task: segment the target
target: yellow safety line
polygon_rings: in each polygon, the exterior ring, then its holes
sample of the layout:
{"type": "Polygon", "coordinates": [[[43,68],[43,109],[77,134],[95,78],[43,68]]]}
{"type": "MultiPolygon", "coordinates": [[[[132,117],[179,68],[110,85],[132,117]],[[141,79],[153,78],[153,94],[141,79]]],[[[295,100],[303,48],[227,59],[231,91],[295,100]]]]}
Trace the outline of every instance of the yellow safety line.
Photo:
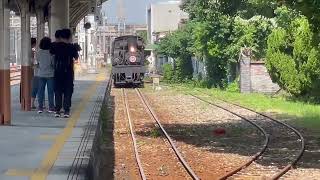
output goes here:
{"type": "Polygon", "coordinates": [[[47,153],[41,164],[39,168],[36,169],[33,173],[30,178],[32,180],[45,180],[50,170],[53,166],[60,152],[63,148],[66,140],[69,138],[72,133],[72,131],[77,122],[80,118],[81,113],[85,108],[92,94],[97,87],[99,82],[104,80],[105,76],[101,73],[96,79],[96,81],[85,93],[81,101],[75,111],[74,111],[62,133],[58,135],[54,143],[47,153]]]}

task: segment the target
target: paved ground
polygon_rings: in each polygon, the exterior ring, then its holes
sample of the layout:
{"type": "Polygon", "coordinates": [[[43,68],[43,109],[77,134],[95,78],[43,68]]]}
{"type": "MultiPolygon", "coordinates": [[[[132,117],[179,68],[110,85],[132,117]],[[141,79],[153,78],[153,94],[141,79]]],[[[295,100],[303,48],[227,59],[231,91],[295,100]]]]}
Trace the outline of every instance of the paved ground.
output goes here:
{"type": "Polygon", "coordinates": [[[71,179],[83,179],[83,167],[87,164],[98,117],[101,103],[101,98],[103,97],[106,84],[104,80],[106,76],[104,72],[99,74],[86,75],[76,79],[75,85],[75,92],[73,98],[72,116],[68,119],[58,118],[54,118],[52,114],[46,113],[39,115],[35,112],[24,112],[20,111],[19,96],[19,86],[12,86],[12,126],[0,126],[0,180],[16,180],[33,179],[37,180],[44,179],[56,180],[71,179]]]}

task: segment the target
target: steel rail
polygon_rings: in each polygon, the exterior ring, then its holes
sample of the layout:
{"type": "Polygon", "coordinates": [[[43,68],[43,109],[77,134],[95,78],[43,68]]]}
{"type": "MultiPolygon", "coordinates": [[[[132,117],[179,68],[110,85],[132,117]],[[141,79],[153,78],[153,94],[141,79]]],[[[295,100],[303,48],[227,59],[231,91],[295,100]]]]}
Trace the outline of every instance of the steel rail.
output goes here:
{"type": "Polygon", "coordinates": [[[149,103],[146,99],[144,95],[141,93],[139,89],[135,89],[138,95],[146,108],[150,113],[153,118],[157,123],[162,131],[166,137],[175,153],[182,164],[187,171],[190,176],[195,180],[199,180],[200,179],[195,173],[192,169],[184,159],[181,154],[177,148],[175,144],[162,125],[154,111],[151,107],[149,103]]]}
{"type": "MultiPolygon", "coordinates": [[[[303,136],[298,130],[291,126],[285,123],[271,117],[263,113],[259,112],[256,111],[252,109],[235,103],[228,101],[222,99],[217,97],[213,97],[223,102],[242,108],[257,114],[263,117],[271,120],[286,127],[294,132],[299,138],[301,142],[301,147],[298,155],[296,159],[289,164],[279,172],[272,177],[271,179],[274,180],[278,179],[286,173],[287,173],[292,167],[293,169],[296,164],[302,157],[305,150],[305,141],[303,136]]],[[[201,91],[198,91],[209,96],[212,96],[209,94],[205,93],[201,91]]]]}
{"type": "Polygon", "coordinates": [[[131,136],[133,143],[135,155],[136,161],[139,169],[140,175],[142,180],[146,180],[146,176],[144,172],[140,157],[138,151],[137,143],[137,139],[136,139],[133,127],[133,125],[131,117],[129,110],[129,105],[128,101],[127,96],[124,89],[122,88],[123,101],[124,101],[126,113],[129,124],[131,135],[131,136]]]}
{"type": "Polygon", "coordinates": [[[260,126],[247,118],[242,116],[227,109],[214,103],[210,102],[199,97],[191,94],[188,94],[191,96],[201,101],[213,106],[217,107],[226,111],[246,121],[254,126],[262,133],[265,138],[264,141],[264,143],[260,151],[255,154],[252,158],[237,168],[231,171],[219,178],[220,180],[224,180],[234,175],[239,172],[243,169],[247,167],[251,164],[257,159],[262,156],[262,155],[265,151],[267,148],[269,144],[269,134],[260,126]]]}

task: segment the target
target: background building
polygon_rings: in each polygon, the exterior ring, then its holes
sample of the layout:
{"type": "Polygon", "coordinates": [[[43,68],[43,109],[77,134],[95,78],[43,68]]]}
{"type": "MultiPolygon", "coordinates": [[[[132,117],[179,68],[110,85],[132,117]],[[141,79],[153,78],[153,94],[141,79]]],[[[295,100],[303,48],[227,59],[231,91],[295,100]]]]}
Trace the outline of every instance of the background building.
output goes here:
{"type": "Polygon", "coordinates": [[[156,72],[161,72],[162,66],[166,63],[173,61],[172,59],[162,55],[156,55],[153,49],[153,45],[160,41],[164,37],[169,33],[178,29],[181,23],[186,21],[188,18],[188,14],[182,11],[180,8],[181,1],[170,1],[166,2],[163,2],[152,4],[147,9],[147,13],[148,35],[148,40],[150,44],[149,49],[151,51],[151,55],[148,59],[150,63],[150,67],[149,71],[156,72]]]}

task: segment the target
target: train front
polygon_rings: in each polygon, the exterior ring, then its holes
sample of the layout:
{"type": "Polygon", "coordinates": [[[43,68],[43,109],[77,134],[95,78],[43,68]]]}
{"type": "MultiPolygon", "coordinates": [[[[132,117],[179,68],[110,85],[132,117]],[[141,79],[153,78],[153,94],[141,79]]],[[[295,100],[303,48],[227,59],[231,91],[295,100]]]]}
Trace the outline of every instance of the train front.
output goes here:
{"type": "Polygon", "coordinates": [[[120,85],[131,84],[138,85],[143,84],[143,79],[146,69],[144,63],[145,63],[144,48],[144,43],[142,38],[135,36],[123,36],[115,39],[113,43],[112,54],[112,70],[114,85],[120,85]]]}

